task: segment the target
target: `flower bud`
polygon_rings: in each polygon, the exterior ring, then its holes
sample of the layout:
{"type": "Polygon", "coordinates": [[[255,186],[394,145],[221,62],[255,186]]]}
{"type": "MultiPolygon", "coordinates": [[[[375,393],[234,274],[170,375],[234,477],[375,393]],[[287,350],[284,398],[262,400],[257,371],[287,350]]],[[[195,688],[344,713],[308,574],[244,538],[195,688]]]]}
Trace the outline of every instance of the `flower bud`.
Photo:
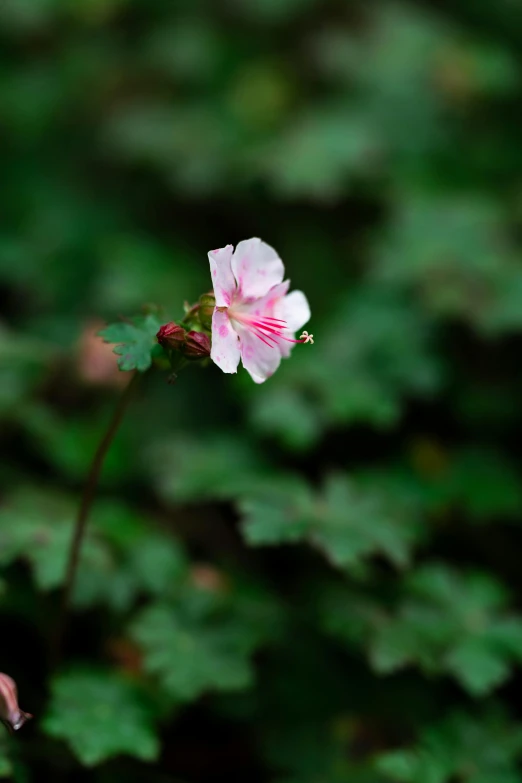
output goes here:
{"type": "Polygon", "coordinates": [[[161,326],[156,336],[159,343],[165,349],[176,350],[180,350],[185,340],[186,332],[183,328],[173,322],[161,326]]]}
{"type": "Polygon", "coordinates": [[[200,322],[203,327],[210,330],[212,323],[212,317],[215,306],[215,297],[213,293],[207,293],[200,296],[198,313],[200,322]]]}
{"type": "Polygon", "coordinates": [[[209,337],[206,333],[194,331],[190,331],[186,336],[186,339],[181,348],[182,353],[188,358],[193,359],[201,359],[210,356],[211,343],[209,337]]]}
{"type": "Polygon", "coordinates": [[[13,679],[6,674],[0,673],[0,720],[6,724],[12,731],[16,731],[22,727],[26,721],[32,718],[32,715],[21,710],[18,705],[17,688],[13,679]]]}

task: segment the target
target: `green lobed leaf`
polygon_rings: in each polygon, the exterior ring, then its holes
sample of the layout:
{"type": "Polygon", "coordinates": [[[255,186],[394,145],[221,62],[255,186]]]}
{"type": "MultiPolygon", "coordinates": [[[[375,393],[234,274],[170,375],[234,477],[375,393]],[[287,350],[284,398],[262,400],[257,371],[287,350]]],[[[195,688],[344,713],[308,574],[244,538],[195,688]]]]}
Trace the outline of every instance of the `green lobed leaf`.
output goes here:
{"type": "Polygon", "coordinates": [[[150,474],[162,497],[171,502],[196,501],[232,499],[258,485],[261,477],[268,473],[266,464],[252,445],[240,438],[227,435],[214,436],[208,433],[204,440],[186,435],[179,434],[175,439],[167,438],[153,442],[145,454],[144,467],[150,474]]]}
{"type": "Polygon", "coordinates": [[[243,517],[243,534],[250,545],[270,545],[299,542],[305,539],[311,528],[314,520],[314,497],[309,487],[297,477],[287,476],[284,482],[273,481],[258,493],[250,492],[238,504],[243,517]]]}
{"type": "Polygon", "coordinates": [[[243,516],[243,531],[248,542],[257,545],[305,541],[321,551],[333,565],[345,569],[357,570],[365,559],[380,554],[398,567],[406,566],[412,549],[421,534],[414,506],[396,497],[394,504],[387,494],[380,493],[374,488],[370,489],[356,479],[338,473],[328,477],[322,490],[314,494],[304,482],[287,476],[285,482],[265,484],[263,490],[248,493],[238,505],[243,516]]]}
{"type": "MultiPolygon", "coordinates": [[[[73,530],[76,508],[75,502],[70,498],[61,494],[32,487],[25,487],[5,499],[0,511],[0,564],[6,565],[21,557],[30,563],[37,584],[43,590],[50,590],[61,585],[65,577],[66,563],[73,530]]],[[[79,577],[80,584],[83,572],[92,569],[99,574],[110,567],[110,553],[91,529],[87,534],[82,550],[79,577]]]]}
{"type": "MultiPolygon", "coordinates": [[[[99,605],[105,605],[121,611],[130,608],[140,595],[170,595],[186,576],[187,566],[183,549],[170,535],[154,528],[154,522],[135,513],[123,503],[106,500],[94,506],[92,516],[83,543],[74,594],[74,605],[84,608],[99,605]]],[[[6,566],[17,560],[24,559],[30,564],[36,584],[43,591],[53,590],[63,584],[78,501],[71,497],[36,487],[28,486],[6,497],[0,509],[0,565],[6,566]]]]}
{"type": "Polygon", "coordinates": [[[520,783],[517,761],[522,757],[522,727],[517,723],[511,721],[500,711],[491,711],[478,716],[462,713],[453,713],[437,724],[429,726],[422,731],[418,745],[411,749],[390,751],[377,757],[376,767],[387,779],[404,783],[454,783],[520,783]]]}
{"type": "Polygon", "coordinates": [[[342,424],[370,423],[380,429],[390,428],[399,419],[405,396],[429,398],[442,382],[445,369],[433,349],[433,325],[411,297],[405,297],[403,292],[387,285],[370,285],[366,280],[358,283],[338,302],[329,306],[328,318],[321,328],[321,345],[307,346],[311,350],[294,351],[291,360],[283,365],[263,395],[252,395],[250,419],[259,431],[264,426],[285,445],[303,450],[312,446],[320,433],[342,424]],[[296,435],[297,421],[302,416],[302,432],[296,435]]]}
{"type": "Polygon", "coordinates": [[[137,687],[130,681],[119,675],[101,670],[73,670],[55,677],[51,685],[52,697],[49,709],[42,723],[44,730],[49,736],[64,740],[81,763],[86,766],[94,766],[108,759],[122,754],[130,755],[145,761],[156,760],[160,749],[154,726],[152,710],[137,687]]]}
{"type": "Polygon", "coordinates": [[[191,701],[211,690],[241,690],[252,684],[254,675],[251,658],[254,651],[271,637],[279,623],[272,605],[264,600],[236,597],[234,601],[219,591],[187,586],[176,595],[172,603],[160,601],[145,608],[131,624],[130,634],[143,651],[145,670],[156,677],[174,701],[191,701]]]}
{"type": "Polygon", "coordinates": [[[136,370],[140,372],[144,372],[149,369],[152,363],[152,353],[157,345],[156,335],[162,323],[155,313],[150,313],[134,317],[130,322],[126,322],[110,324],[99,332],[105,342],[117,344],[113,351],[119,356],[118,363],[120,370],[125,371],[136,370]]]}
{"type": "Polygon", "coordinates": [[[396,612],[374,624],[370,649],[371,662],[378,672],[390,672],[411,664],[417,664],[428,673],[448,673],[456,677],[463,687],[475,696],[483,695],[493,690],[511,675],[514,664],[522,659],[522,649],[516,644],[522,637],[522,618],[506,610],[507,598],[501,584],[483,573],[460,573],[440,565],[426,565],[406,580],[404,596],[396,612]]]}

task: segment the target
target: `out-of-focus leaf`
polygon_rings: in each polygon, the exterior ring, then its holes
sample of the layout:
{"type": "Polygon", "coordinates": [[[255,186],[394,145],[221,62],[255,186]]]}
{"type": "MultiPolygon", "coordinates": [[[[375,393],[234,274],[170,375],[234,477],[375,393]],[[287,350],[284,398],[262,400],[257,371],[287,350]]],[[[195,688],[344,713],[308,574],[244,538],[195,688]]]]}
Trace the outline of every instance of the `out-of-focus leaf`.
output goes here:
{"type": "Polygon", "coordinates": [[[366,487],[378,486],[392,497],[407,497],[421,510],[428,514],[440,515],[454,510],[473,522],[491,523],[497,520],[517,520],[522,509],[522,492],[514,464],[495,451],[475,448],[452,451],[443,450],[436,442],[420,441],[412,445],[410,462],[399,462],[393,467],[379,467],[361,472],[360,476],[366,487]]]}
{"type": "Polygon", "coordinates": [[[503,300],[508,302],[522,292],[516,249],[509,236],[507,216],[498,203],[492,199],[471,194],[450,199],[436,195],[431,197],[418,193],[410,193],[399,202],[394,220],[382,243],[375,271],[377,279],[393,285],[407,286],[425,302],[426,307],[439,315],[457,317],[470,321],[482,330],[492,330],[497,327],[518,327],[520,323],[519,309],[510,304],[508,312],[514,319],[508,323],[503,300]]]}
{"type": "Polygon", "coordinates": [[[31,394],[44,377],[46,370],[59,355],[56,347],[37,338],[19,334],[0,327],[0,414],[9,412],[11,416],[18,412],[21,401],[26,401],[30,398],[31,394]]]}
{"type": "Polygon", "coordinates": [[[315,498],[307,485],[298,479],[287,476],[284,482],[271,482],[269,491],[267,486],[258,493],[249,493],[240,503],[240,509],[243,515],[243,530],[247,541],[253,545],[272,545],[302,541],[311,530],[315,520],[314,508],[315,498]]]}
{"type": "MultiPolygon", "coordinates": [[[[0,510],[0,561],[5,565],[19,558],[27,559],[32,567],[35,579],[41,589],[50,590],[61,585],[65,577],[66,563],[72,534],[75,515],[75,504],[68,498],[55,493],[30,488],[26,488],[6,500],[0,510]]],[[[80,584],[82,571],[92,569],[101,573],[110,567],[111,558],[109,552],[91,531],[87,533],[82,551],[79,578],[80,584]]]]}
{"type": "Polygon", "coordinates": [[[322,431],[321,412],[313,402],[298,394],[294,388],[277,387],[273,389],[267,389],[265,394],[258,400],[252,410],[251,420],[253,425],[261,435],[278,435],[285,446],[296,451],[310,448],[320,436],[322,431]]]}
{"type": "Polygon", "coordinates": [[[377,759],[377,767],[387,779],[407,783],[449,783],[455,781],[470,783],[519,783],[520,779],[517,762],[522,755],[522,731],[519,725],[508,720],[507,716],[497,711],[478,717],[462,713],[453,714],[439,724],[422,730],[419,744],[410,750],[398,750],[383,754],[377,759]]]}
{"type": "Polygon", "coordinates": [[[341,106],[315,108],[314,114],[297,117],[294,124],[262,155],[260,166],[268,176],[275,191],[287,197],[303,193],[320,199],[331,200],[337,199],[352,179],[366,169],[376,168],[382,153],[382,146],[379,139],[375,137],[375,130],[356,106],[350,111],[341,106]]]}
{"type": "MultiPolygon", "coordinates": [[[[31,438],[35,446],[66,476],[80,481],[84,479],[91,463],[96,449],[110,418],[110,413],[107,409],[96,421],[89,418],[72,420],[62,418],[47,407],[34,404],[25,409],[22,425],[31,438]]],[[[128,469],[129,450],[124,438],[120,432],[112,444],[104,462],[102,480],[109,483],[122,477],[128,469]]]]}
{"type": "Polygon", "coordinates": [[[13,772],[13,768],[9,752],[7,732],[4,732],[0,739],[0,779],[12,779],[13,772]]]}
{"type": "Polygon", "coordinates": [[[410,551],[420,534],[415,508],[396,499],[394,504],[376,489],[365,489],[343,475],[332,475],[328,479],[322,492],[314,495],[304,483],[287,478],[284,484],[266,485],[256,493],[247,494],[239,506],[244,516],[243,529],[248,542],[258,545],[306,541],[323,552],[336,567],[357,570],[364,559],[377,554],[383,555],[399,568],[407,564],[410,551]]]}
{"type": "Polygon", "coordinates": [[[100,670],[74,670],[66,674],[57,675],[52,684],[52,698],[49,710],[43,721],[44,730],[48,735],[66,741],[81,763],[87,766],[93,766],[120,754],[130,755],[145,761],[155,761],[159,752],[159,744],[154,728],[152,711],[135,685],[116,674],[100,670]]]}
{"type": "Polygon", "coordinates": [[[251,659],[255,649],[272,635],[274,622],[278,622],[272,606],[256,599],[232,602],[220,591],[187,587],[176,596],[172,603],[159,602],[144,609],[131,626],[131,635],[144,652],[144,669],[156,677],[174,701],[190,701],[211,690],[241,690],[252,684],[254,674],[251,659]]]}
{"type": "Polygon", "coordinates": [[[147,454],[145,467],[150,473],[162,496],[171,502],[200,501],[211,499],[227,499],[232,498],[258,484],[262,476],[266,474],[267,468],[260,456],[248,442],[234,437],[225,435],[215,436],[208,435],[204,441],[179,434],[175,439],[165,439],[153,444],[147,454]]]}
{"type": "Polygon", "coordinates": [[[268,393],[273,402],[271,412],[266,414],[266,402],[254,400],[252,418],[257,422],[268,416],[271,431],[285,441],[295,440],[295,414],[285,417],[278,412],[279,400],[292,400],[296,411],[304,411],[304,431],[301,442],[303,446],[312,443],[310,436],[305,440],[307,431],[314,432],[320,421],[323,430],[330,426],[349,423],[370,423],[382,428],[390,427],[400,415],[404,397],[411,395],[428,397],[442,384],[443,368],[433,353],[431,325],[414,305],[395,292],[379,287],[362,286],[355,289],[335,311],[313,347],[294,356],[280,371],[281,375],[270,380],[273,387],[268,393]]]}
{"type": "MultiPolygon", "coordinates": [[[[105,502],[95,507],[83,542],[74,595],[74,604],[82,608],[99,605],[106,605],[118,610],[128,609],[140,595],[171,595],[186,577],[187,566],[182,548],[170,536],[153,527],[153,521],[136,516],[125,504],[105,502]]],[[[27,560],[31,566],[35,580],[40,589],[47,591],[59,587],[63,583],[77,508],[75,503],[70,497],[33,487],[27,487],[6,498],[0,510],[0,565],[7,565],[18,559],[27,560]]]]}
{"type": "Polygon", "coordinates": [[[513,667],[522,657],[522,618],[505,610],[506,597],[502,586],[492,578],[482,573],[461,574],[441,565],[430,565],[420,569],[406,580],[405,596],[396,613],[385,619],[380,617],[374,626],[370,648],[370,658],[377,671],[390,672],[415,663],[428,673],[447,673],[452,675],[472,694],[478,696],[488,693],[503,682],[511,675],[513,667]]]}
{"type": "Polygon", "coordinates": [[[419,531],[419,526],[414,511],[408,509],[406,505],[394,508],[377,492],[364,492],[342,475],[330,477],[325,486],[324,495],[317,512],[317,521],[312,533],[312,540],[319,548],[324,550],[329,558],[335,565],[348,568],[355,567],[362,558],[375,554],[382,554],[398,567],[407,565],[410,550],[416,541],[419,531]]]}
{"type": "Polygon", "coordinates": [[[258,0],[231,0],[234,6],[240,14],[257,22],[268,22],[272,23],[285,22],[314,7],[314,5],[318,4],[318,0],[258,0]]]}

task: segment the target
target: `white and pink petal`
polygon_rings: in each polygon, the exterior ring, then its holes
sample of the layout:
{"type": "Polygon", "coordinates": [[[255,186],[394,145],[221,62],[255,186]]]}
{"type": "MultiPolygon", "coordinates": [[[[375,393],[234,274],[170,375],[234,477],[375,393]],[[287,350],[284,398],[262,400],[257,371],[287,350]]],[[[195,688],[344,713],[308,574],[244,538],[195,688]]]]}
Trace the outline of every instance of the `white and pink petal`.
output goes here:
{"type": "Polygon", "coordinates": [[[303,326],[307,323],[311,316],[309,304],[304,294],[300,291],[293,291],[290,294],[279,300],[274,310],[275,317],[282,320],[286,323],[286,329],[284,333],[285,340],[281,340],[281,351],[284,358],[288,358],[295,344],[293,340],[300,335],[303,326]]]}
{"type": "Polygon", "coordinates": [[[284,298],[287,293],[290,283],[289,279],[272,287],[264,296],[249,302],[242,303],[237,309],[241,312],[246,313],[257,318],[264,317],[270,317],[272,318],[276,316],[276,311],[280,310],[284,298]]]}
{"type": "Polygon", "coordinates": [[[276,312],[277,316],[286,322],[288,330],[293,333],[299,331],[310,320],[311,314],[310,307],[307,299],[303,292],[296,290],[285,296],[276,304],[276,312]]]}
{"type": "Polygon", "coordinates": [[[207,252],[210,265],[211,275],[216,303],[217,307],[230,306],[237,287],[235,278],[232,270],[231,263],[233,252],[233,245],[228,245],[224,247],[207,252]]]}
{"type": "Polygon", "coordinates": [[[212,336],[211,359],[224,373],[236,373],[241,354],[238,334],[234,331],[227,312],[215,308],[212,319],[212,336]]]}
{"type": "Polygon", "coordinates": [[[282,282],[284,274],[284,264],[274,249],[258,238],[252,238],[238,243],[232,257],[231,265],[238,287],[240,296],[245,299],[251,299],[263,297],[274,286],[282,282]]]}
{"type": "Polygon", "coordinates": [[[278,345],[272,344],[268,339],[265,341],[248,329],[241,326],[239,328],[241,358],[243,365],[256,383],[261,383],[268,379],[278,369],[281,359],[281,353],[278,345]]]}

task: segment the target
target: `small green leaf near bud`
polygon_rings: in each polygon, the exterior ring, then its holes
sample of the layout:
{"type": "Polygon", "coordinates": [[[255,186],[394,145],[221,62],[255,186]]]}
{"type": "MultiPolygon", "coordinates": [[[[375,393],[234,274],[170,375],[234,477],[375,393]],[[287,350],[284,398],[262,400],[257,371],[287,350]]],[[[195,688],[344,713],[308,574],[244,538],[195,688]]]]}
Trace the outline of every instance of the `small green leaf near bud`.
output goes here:
{"type": "Polygon", "coordinates": [[[156,344],[156,334],[161,323],[156,315],[150,312],[145,315],[139,315],[127,321],[111,324],[98,333],[106,343],[115,343],[114,353],[119,356],[118,362],[119,370],[128,371],[136,370],[143,373],[150,368],[152,361],[151,352],[156,344]]]}

